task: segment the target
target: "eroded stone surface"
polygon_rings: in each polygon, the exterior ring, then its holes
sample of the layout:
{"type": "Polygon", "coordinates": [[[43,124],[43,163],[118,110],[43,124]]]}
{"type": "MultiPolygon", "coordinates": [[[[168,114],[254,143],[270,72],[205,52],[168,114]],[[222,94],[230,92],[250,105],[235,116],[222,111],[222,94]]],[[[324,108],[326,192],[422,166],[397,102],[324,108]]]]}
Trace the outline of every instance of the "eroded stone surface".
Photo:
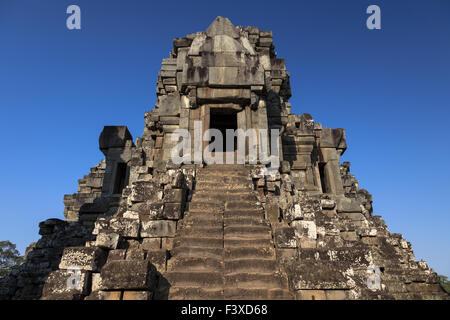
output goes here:
{"type": "MultiPolygon", "coordinates": [[[[64,196],[66,222],[52,218],[39,224],[41,239],[27,250],[26,262],[0,281],[0,299],[86,299],[90,300],[209,299],[449,299],[440,287],[437,275],[425,262],[415,260],[411,245],[399,234],[391,234],[382,218],[373,214],[372,195],[359,187],[359,181],[350,173],[350,162],[339,162],[347,147],[345,129],[324,127],[306,113],[299,115],[292,113],[290,82],[285,60],[276,56],[272,32],[253,27],[235,27],[229,19],[218,16],[206,30],[175,39],[169,57],[163,60],[157,79],[155,108],[145,113],[145,124],[142,136],[133,140],[126,126],[106,126],[100,135],[99,146],[106,158],[79,181],[77,193],[64,196]],[[205,165],[202,156],[196,163],[177,165],[171,161],[172,149],[176,144],[175,131],[186,128],[193,136],[195,121],[202,120],[201,131],[208,129],[227,115],[232,115],[238,129],[280,129],[280,169],[264,176],[264,164],[205,165]],[[76,269],[80,272],[78,288],[66,285],[76,269]]],[[[253,145],[261,149],[262,141],[258,140],[253,145]]]]}

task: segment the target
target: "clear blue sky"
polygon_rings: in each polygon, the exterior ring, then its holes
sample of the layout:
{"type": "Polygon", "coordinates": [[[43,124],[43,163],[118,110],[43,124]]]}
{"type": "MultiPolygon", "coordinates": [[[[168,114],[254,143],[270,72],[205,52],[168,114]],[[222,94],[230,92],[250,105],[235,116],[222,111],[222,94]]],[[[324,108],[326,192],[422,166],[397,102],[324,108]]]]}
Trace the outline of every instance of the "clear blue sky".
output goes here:
{"type": "Polygon", "coordinates": [[[348,149],[342,160],[352,162],[352,171],[360,181],[360,186],[373,194],[375,214],[383,216],[391,232],[402,233],[413,245],[417,259],[425,259],[437,272],[450,276],[450,163],[450,0],[368,1],[228,1],[60,0],[0,0],[0,135],[2,142],[0,162],[0,240],[14,241],[22,252],[29,243],[38,239],[38,223],[51,217],[63,218],[63,195],[76,192],[78,180],[103,158],[98,146],[98,136],[104,125],[127,125],[134,137],[142,136],[145,112],[154,107],[156,80],[162,58],[168,57],[173,38],[206,29],[217,15],[226,16],[236,25],[252,25],[273,31],[277,54],[286,60],[291,76],[293,112],[306,113],[325,126],[346,128],[348,149]],[[69,31],[66,27],[66,8],[72,4],[80,5],[82,12],[82,31],[69,31]],[[371,3],[381,6],[382,30],[369,31],[366,27],[366,9],[371,3]]]}

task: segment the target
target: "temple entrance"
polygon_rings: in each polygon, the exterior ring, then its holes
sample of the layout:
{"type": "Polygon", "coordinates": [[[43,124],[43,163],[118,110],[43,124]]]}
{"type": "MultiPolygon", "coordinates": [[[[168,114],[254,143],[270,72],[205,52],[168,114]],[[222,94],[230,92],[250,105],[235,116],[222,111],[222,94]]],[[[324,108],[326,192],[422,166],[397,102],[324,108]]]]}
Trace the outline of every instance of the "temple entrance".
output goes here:
{"type": "MultiPolygon", "coordinates": [[[[225,164],[227,155],[228,154],[233,153],[233,158],[236,162],[237,137],[233,137],[233,140],[230,146],[227,147],[227,143],[226,130],[231,128],[234,132],[238,127],[237,122],[237,111],[233,109],[221,108],[210,108],[210,129],[216,129],[220,131],[222,135],[222,146],[221,150],[209,150],[217,157],[219,152],[223,153],[223,160],[225,164]]],[[[211,143],[215,141],[215,137],[213,135],[208,142],[211,143]]]]}
{"type": "MultiPolygon", "coordinates": [[[[210,128],[219,130],[222,134],[223,139],[222,152],[233,152],[237,150],[237,137],[234,137],[234,140],[232,146],[228,151],[227,147],[226,134],[226,129],[230,129],[235,130],[237,129],[237,114],[236,110],[228,109],[217,108],[210,110],[210,128]]],[[[214,141],[214,137],[211,137],[210,143],[214,141]]]]}

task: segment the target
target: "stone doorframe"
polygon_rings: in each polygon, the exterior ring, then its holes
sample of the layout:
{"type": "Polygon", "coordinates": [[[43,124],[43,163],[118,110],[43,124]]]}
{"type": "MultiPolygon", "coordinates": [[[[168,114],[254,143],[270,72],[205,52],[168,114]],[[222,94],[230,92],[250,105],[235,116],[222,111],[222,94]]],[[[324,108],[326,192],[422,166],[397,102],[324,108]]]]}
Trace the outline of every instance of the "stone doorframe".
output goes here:
{"type": "MultiPolygon", "coordinates": [[[[230,103],[217,103],[215,104],[204,104],[198,107],[199,113],[199,117],[202,122],[202,137],[206,130],[211,129],[211,120],[212,110],[217,110],[216,113],[221,113],[218,110],[223,109],[225,113],[236,113],[237,127],[231,129],[239,129],[246,130],[252,128],[258,130],[258,126],[252,126],[252,111],[250,106],[242,106],[238,104],[230,103]]],[[[209,141],[203,141],[202,147],[204,151],[209,144],[209,141]]],[[[249,152],[248,151],[248,140],[246,140],[246,163],[248,163],[247,157],[249,152]]],[[[237,152],[233,151],[235,161],[237,160],[236,157],[237,152]]],[[[257,143],[259,147],[259,137],[257,137],[257,143]]],[[[227,152],[223,152],[225,158],[227,152]]]]}

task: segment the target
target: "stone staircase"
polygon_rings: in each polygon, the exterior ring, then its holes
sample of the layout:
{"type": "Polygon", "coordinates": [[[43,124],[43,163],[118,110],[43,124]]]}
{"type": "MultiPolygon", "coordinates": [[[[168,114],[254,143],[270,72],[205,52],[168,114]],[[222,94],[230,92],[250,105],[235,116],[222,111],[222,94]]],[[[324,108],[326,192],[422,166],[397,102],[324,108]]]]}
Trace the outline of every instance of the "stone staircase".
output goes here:
{"type": "Polygon", "coordinates": [[[281,273],[277,262],[270,224],[264,217],[264,211],[253,191],[252,183],[246,167],[242,165],[214,165],[200,169],[197,175],[195,190],[182,224],[174,241],[174,248],[171,252],[166,276],[170,283],[169,299],[292,299],[286,276],[281,273]]]}

